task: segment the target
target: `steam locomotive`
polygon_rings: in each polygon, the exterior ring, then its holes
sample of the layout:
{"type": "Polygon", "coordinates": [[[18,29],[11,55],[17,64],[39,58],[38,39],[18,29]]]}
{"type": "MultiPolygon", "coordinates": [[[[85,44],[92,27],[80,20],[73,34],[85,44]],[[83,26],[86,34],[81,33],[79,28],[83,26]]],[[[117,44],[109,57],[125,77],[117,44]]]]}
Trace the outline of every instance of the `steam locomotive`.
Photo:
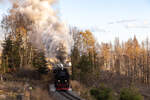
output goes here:
{"type": "Polygon", "coordinates": [[[57,91],[65,91],[69,90],[70,85],[69,82],[69,77],[70,79],[69,74],[67,69],[62,67],[57,67],[59,68],[54,69],[54,85],[57,91]]]}

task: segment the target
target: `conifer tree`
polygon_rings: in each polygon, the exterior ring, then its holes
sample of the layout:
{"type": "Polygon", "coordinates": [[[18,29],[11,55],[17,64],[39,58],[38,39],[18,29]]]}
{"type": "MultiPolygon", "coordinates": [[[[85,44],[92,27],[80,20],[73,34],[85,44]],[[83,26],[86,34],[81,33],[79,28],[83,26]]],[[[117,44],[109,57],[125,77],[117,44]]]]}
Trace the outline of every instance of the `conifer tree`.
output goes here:
{"type": "Polygon", "coordinates": [[[33,68],[34,66],[35,68],[39,73],[43,74],[47,74],[48,71],[47,66],[47,62],[45,58],[45,55],[43,51],[34,51],[34,55],[32,63],[33,64],[33,68]]]}

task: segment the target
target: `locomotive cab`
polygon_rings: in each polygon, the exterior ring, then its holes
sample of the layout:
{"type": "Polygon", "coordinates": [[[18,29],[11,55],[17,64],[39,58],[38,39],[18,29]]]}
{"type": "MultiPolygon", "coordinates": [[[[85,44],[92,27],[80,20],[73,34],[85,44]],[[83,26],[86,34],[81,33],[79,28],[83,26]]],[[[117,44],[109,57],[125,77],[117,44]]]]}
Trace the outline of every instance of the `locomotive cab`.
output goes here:
{"type": "Polygon", "coordinates": [[[69,88],[69,74],[67,69],[65,68],[61,69],[63,68],[59,68],[54,70],[55,76],[54,74],[55,78],[54,82],[56,90],[68,90],[69,88]]]}

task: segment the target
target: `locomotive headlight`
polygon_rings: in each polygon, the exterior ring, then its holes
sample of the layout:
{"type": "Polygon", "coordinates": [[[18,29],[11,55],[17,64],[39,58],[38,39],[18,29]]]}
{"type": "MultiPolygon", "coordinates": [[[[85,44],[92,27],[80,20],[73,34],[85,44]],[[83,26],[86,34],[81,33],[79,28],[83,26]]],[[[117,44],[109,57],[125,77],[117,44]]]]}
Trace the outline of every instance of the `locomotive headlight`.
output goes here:
{"type": "Polygon", "coordinates": [[[60,80],[57,81],[60,82],[60,80]]]}

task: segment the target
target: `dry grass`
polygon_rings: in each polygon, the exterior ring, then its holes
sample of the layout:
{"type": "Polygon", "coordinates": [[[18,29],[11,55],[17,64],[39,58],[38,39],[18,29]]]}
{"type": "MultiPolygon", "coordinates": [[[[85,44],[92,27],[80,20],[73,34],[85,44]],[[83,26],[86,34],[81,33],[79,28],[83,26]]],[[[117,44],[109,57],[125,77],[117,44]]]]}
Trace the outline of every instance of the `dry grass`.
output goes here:
{"type": "Polygon", "coordinates": [[[83,88],[79,82],[74,80],[75,81],[72,81],[70,82],[72,87],[73,91],[77,91],[79,95],[80,93],[80,92],[82,89],[83,88]]]}
{"type": "Polygon", "coordinates": [[[41,89],[41,88],[37,88],[33,90],[31,94],[33,95],[31,96],[35,99],[33,100],[54,100],[52,96],[49,95],[48,91],[44,90],[41,89]]]}
{"type": "Polygon", "coordinates": [[[0,100],[17,100],[15,99],[19,96],[17,95],[22,95],[23,99],[24,100],[29,100],[31,97],[31,100],[54,100],[54,98],[49,94],[47,89],[47,85],[51,79],[52,77],[52,75],[51,74],[45,75],[38,75],[40,74],[33,69],[27,67],[22,69],[21,69],[16,72],[17,73],[11,73],[5,74],[3,75],[3,79],[4,80],[0,81],[0,90],[6,91],[6,93],[0,94],[0,100]],[[15,96],[9,95],[7,94],[15,94],[15,96]],[[29,87],[32,87],[32,90],[29,90],[29,87]],[[3,98],[5,97],[6,99],[3,98]]]}
{"type": "MultiPolygon", "coordinates": [[[[44,82],[39,80],[34,80],[34,83],[37,83],[37,85],[32,84],[31,80],[27,81],[21,81],[20,79],[20,78],[15,77],[15,79],[13,80],[20,80],[20,81],[9,81],[11,80],[4,81],[0,81],[0,89],[4,90],[5,91],[7,92],[5,93],[3,92],[1,96],[0,94],[0,100],[16,100],[17,96],[17,95],[22,94],[26,94],[24,95],[23,96],[23,100],[29,100],[30,97],[32,99],[33,97],[33,100],[54,100],[49,94],[46,87],[44,89],[43,87],[47,85],[45,85],[47,81],[46,79],[44,82]],[[30,86],[32,86],[33,90],[32,88],[31,93],[28,88],[30,86]],[[16,94],[15,96],[9,95],[8,96],[8,92],[9,94],[11,93],[16,94]],[[5,99],[2,98],[6,97],[5,98],[5,99]]],[[[24,80],[23,78],[22,80],[24,80]]]]}
{"type": "Polygon", "coordinates": [[[80,94],[81,98],[83,98],[87,100],[92,100],[92,98],[90,94],[89,95],[89,91],[90,89],[84,86],[80,83],[77,81],[73,80],[72,82],[71,80],[71,84],[73,91],[75,91],[79,96],[80,94]]]}
{"type": "Polygon", "coordinates": [[[0,82],[0,90],[1,88],[0,96],[0,100],[16,100],[17,96],[21,94],[22,92],[23,94],[23,84],[22,83],[14,82],[0,82]]]}

